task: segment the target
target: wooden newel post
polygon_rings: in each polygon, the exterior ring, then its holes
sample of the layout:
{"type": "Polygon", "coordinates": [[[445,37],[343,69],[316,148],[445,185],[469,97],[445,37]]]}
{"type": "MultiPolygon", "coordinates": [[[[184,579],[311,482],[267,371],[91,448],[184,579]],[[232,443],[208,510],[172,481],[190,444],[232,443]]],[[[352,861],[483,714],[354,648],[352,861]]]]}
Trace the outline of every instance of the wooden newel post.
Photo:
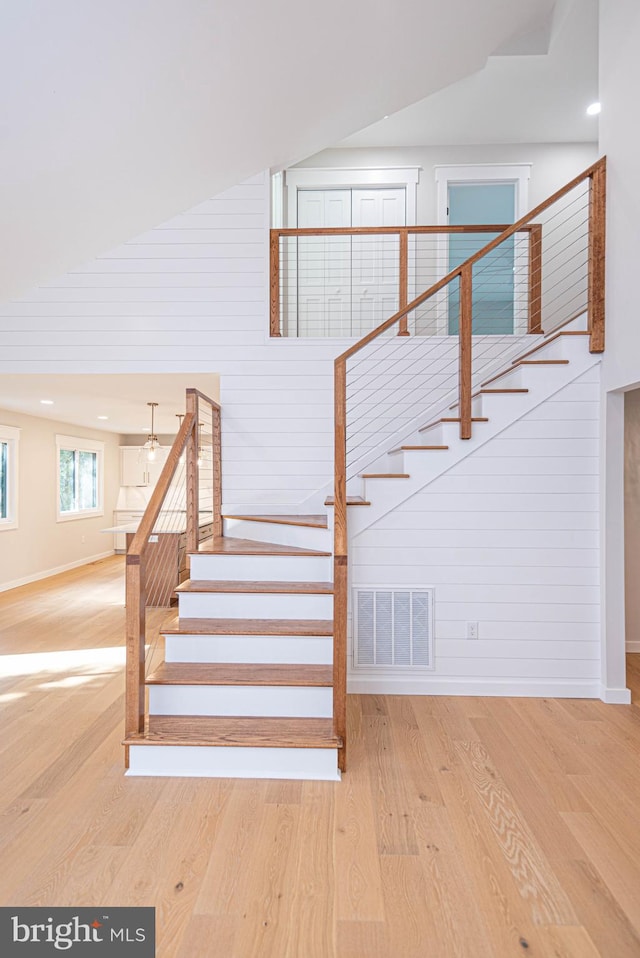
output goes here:
{"type": "Polygon", "coordinates": [[[188,389],[186,397],[186,407],[187,413],[192,413],[194,418],[193,425],[186,447],[187,466],[186,493],[186,548],[187,554],[198,551],[199,513],[199,494],[198,451],[199,428],[197,391],[188,389]]]}
{"type": "Polygon", "coordinates": [[[146,599],[144,575],[144,568],[140,555],[126,555],[126,670],[125,693],[125,736],[144,732],[145,702],[145,615],[146,599]]]}
{"type": "Polygon", "coordinates": [[[279,277],[280,261],[280,237],[277,230],[271,230],[270,237],[270,337],[281,337],[280,324],[280,301],[279,277]]]}
{"type": "Polygon", "coordinates": [[[223,535],[223,527],[221,510],[222,504],[222,473],[221,438],[222,434],[221,425],[221,409],[217,406],[212,406],[213,428],[213,535],[217,537],[223,535]]]}
{"type": "Polygon", "coordinates": [[[460,278],[460,306],[459,329],[459,393],[460,435],[461,439],[470,439],[472,435],[472,286],[473,282],[472,265],[462,267],[460,278]]]}
{"type": "MultiPolygon", "coordinates": [[[[399,296],[398,309],[401,310],[408,304],[408,231],[405,229],[400,232],[399,237],[399,296]]],[[[399,321],[398,336],[409,336],[408,323],[408,318],[405,314],[399,321]]]]}
{"type": "Polygon", "coordinates": [[[346,359],[337,358],[335,362],[335,439],[334,466],[335,470],[334,487],[334,648],[333,671],[333,699],[334,733],[342,738],[343,746],[339,752],[339,766],[343,772],[346,768],[346,691],[347,643],[348,561],[346,474],[346,359]]]}
{"type": "Polygon", "coordinates": [[[606,159],[603,158],[590,176],[589,191],[589,233],[588,256],[588,328],[590,335],[590,352],[595,353],[603,352],[605,347],[605,252],[606,230],[606,159]]]}
{"type": "Polygon", "coordinates": [[[539,334],[543,333],[542,324],[542,224],[532,224],[529,230],[529,292],[528,315],[528,334],[539,334]]]}

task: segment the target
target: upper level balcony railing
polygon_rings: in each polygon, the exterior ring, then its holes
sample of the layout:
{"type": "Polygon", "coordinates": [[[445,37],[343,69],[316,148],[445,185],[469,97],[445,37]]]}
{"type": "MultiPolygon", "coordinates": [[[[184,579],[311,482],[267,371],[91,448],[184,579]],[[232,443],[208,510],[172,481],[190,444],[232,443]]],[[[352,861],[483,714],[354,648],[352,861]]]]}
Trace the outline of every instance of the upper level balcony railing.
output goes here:
{"type": "MultiPolygon", "coordinates": [[[[463,226],[431,226],[360,228],[280,229],[271,230],[271,336],[307,338],[344,337],[358,338],[375,328],[506,229],[503,224],[463,226]]],[[[490,334],[541,332],[541,224],[526,224],[490,256],[481,281],[475,291],[477,331],[490,334]]],[[[413,332],[418,335],[445,335],[457,332],[459,305],[456,291],[448,291],[438,298],[435,310],[413,316],[413,332]]],[[[399,335],[409,335],[411,322],[405,318],[399,329],[399,335]]]]}

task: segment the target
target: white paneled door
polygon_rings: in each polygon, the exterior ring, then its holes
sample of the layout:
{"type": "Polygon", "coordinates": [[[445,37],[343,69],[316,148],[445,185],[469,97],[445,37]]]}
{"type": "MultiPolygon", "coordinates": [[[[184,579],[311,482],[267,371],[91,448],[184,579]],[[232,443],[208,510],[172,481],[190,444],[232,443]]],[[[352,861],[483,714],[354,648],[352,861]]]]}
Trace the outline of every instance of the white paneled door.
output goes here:
{"type": "MultiPolygon", "coordinates": [[[[299,336],[360,336],[381,323],[398,309],[398,277],[399,241],[397,236],[368,236],[298,237],[297,268],[297,332],[299,336]]],[[[406,221],[406,189],[355,189],[298,190],[298,228],[404,226],[406,221]]]]}

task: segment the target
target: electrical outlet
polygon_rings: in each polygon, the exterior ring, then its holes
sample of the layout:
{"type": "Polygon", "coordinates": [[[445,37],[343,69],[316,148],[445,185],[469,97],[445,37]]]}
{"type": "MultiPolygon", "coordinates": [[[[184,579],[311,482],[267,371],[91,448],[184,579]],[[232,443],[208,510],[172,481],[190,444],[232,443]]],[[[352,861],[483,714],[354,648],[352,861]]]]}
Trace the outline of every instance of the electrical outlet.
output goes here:
{"type": "Polygon", "coordinates": [[[82,535],[81,538],[81,543],[85,543],[86,539],[85,535],[82,535]]]}
{"type": "Polygon", "coordinates": [[[478,622],[467,622],[467,639],[478,639],[479,635],[479,629],[478,622]]]}

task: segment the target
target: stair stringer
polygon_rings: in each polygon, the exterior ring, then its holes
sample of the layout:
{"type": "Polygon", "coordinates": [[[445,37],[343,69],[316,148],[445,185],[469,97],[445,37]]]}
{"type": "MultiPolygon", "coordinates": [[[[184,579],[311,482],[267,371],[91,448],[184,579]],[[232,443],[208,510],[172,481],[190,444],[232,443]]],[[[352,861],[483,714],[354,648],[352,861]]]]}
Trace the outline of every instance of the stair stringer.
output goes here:
{"type": "Polygon", "coordinates": [[[365,509],[349,510],[349,539],[357,536],[414,495],[420,492],[463,460],[572,383],[601,362],[600,355],[596,357],[586,351],[582,342],[578,347],[571,346],[572,354],[569,367],[548,367],[543,377],[534,383],[535,372],[526,374],[528,394],[492,396],[492,409],[489,415],[489,422],[476,424],[471,439],[462,441],[457,433],[457,424],[449,424],[450,435],[447,439],[447,451],[414,453],[411,467],[405,471],[410,473],[410,479],[383,479],[367,481],[367,498],[372,504],[365,509]],[[424,457],[424,465],[413,464],[418,456],[424,457]]]}

